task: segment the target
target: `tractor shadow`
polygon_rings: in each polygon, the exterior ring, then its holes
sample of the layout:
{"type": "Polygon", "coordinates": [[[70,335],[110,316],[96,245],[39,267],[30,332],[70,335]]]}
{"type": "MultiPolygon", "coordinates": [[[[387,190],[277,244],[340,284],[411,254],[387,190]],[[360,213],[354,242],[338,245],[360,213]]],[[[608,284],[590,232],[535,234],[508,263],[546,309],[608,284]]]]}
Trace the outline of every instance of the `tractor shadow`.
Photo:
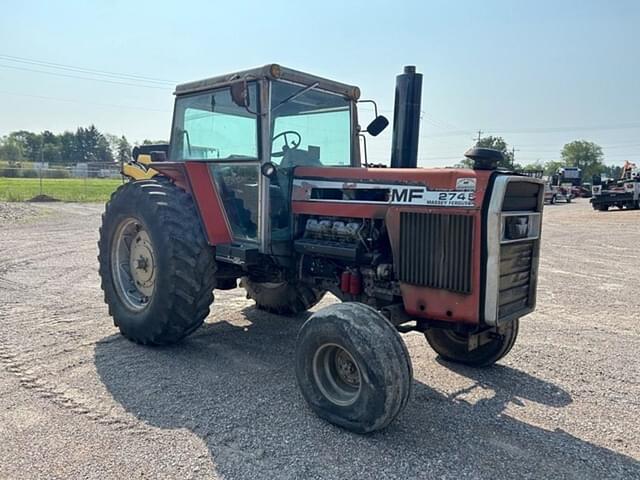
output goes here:
{"type": "Polygon", "coordinates": [[[506,410],[530,402],[557,409],[568,406],[572,400],[567,392],[553,384],[507,366],[478,370],[444,364],[432,366],[447,375],[462,375],[469,387],[448,396],[416,380],[407,409],[385,430],[369,435],[359,436],[325,423],[308,409],[297,388],[293,366],[296,334],[305,317],[291,319],[262,313],[251,307],[244,310],[247,326],[240,326],[224,320],[208,323],[180,345],[162,348],[140,347],[115,334],[97,343],[95,350],[95,362],[100,379],[114,399],[140,421],[162,429],[187,428],[202,438],[209,450],[217,475],[230,479],[278,478],[413,478],[426,476],[440,478],[595,478],[601,476],[604,465],[609,478],[640,478],[640,461],[584,441],[561,430],[550,431],[513,418],[506,410]]]}

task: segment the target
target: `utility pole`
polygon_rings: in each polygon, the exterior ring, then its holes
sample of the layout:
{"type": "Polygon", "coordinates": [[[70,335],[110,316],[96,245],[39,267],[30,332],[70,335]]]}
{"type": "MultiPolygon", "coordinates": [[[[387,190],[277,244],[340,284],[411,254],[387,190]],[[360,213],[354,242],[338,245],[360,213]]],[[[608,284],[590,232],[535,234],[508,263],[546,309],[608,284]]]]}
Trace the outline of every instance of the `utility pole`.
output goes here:
{"type": "Polygon", "coordinates": [[[482,130],[478,130],[478,134],[476,142],[476,144],[479,144],[481,139],[481,136],[483,132],[482,130]]]}
{"type": "Polygon", "coordinates": [[[512,169],[514,169],[515,165],[515,153],[516,151],[520,151],[519,149],[515,149],[515,147],[512,147],[511,152],[512,153],[511,162],[512,169]]]}

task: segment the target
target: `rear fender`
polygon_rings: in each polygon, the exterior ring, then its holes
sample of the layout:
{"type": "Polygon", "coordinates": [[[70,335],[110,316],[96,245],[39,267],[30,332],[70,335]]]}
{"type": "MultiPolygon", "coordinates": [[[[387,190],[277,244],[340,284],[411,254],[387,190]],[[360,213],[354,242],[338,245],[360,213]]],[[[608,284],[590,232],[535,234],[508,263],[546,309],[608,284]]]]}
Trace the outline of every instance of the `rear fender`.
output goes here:
{"type": "Polygon", "coordinates": [[[190,162],[154,162],[149,165],[161,174],[171,179],[177,185],[191,194],[199,213],[207,240],[210,245],[227,244],[232,242],[231,230],[213,179],[208,164],[203,162],[190,162]]]}

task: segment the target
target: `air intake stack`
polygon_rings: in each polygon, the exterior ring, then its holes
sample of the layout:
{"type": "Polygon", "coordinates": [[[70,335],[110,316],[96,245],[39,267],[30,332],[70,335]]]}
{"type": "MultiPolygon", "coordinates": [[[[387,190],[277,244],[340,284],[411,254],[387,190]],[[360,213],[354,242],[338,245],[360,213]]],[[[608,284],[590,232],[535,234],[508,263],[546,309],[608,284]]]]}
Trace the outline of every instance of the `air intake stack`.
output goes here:
{"type": "Polygon", "coordinates": [[[421,105],[422,74],[416,72],[416,66],[404,66],[404,73],[397,76],[396,81],[392,144],[391,163],[391,168],[417,168],[417,163],[421,105]]]}

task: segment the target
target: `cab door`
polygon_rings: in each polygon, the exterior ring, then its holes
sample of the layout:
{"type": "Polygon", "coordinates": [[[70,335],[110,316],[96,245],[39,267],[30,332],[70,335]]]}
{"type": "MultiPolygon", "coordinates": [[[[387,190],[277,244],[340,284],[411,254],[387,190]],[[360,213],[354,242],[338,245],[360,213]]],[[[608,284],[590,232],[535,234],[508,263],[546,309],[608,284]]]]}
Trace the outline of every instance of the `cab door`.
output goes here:
{"type": "Polygon", "coordinates": [[[170,157],[176,160],[206,162],[225,213],[225,218],[234,243],[249,246],[253,245],[258,246],[262,239],[259,210],[261,185],[260,164],[261,154],[260,131],[258,82],[247,82],[248,106],[236,104],[233,100],[230,86],[183,96],[177,97],[170,157]]]}

